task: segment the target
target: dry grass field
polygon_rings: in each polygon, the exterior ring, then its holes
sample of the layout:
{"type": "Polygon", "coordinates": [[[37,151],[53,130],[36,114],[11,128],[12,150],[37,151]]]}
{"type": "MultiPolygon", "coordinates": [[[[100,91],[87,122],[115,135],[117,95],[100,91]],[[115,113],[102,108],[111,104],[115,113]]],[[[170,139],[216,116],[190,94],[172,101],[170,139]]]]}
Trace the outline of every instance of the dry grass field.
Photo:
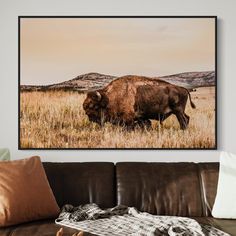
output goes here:
{"type": "Polygon", "coordinates": [[[186,112],[190,117],[190,124],[186,131],[180,130],[176,117],[173,115],[166,119],[161,127],[157,121],[152,121],[152,128],[148,130],[137,128],[129,132],[124,128],[112,125],[108,123],[103,127],[89,121],[83,110],[82,105],[86,95],[75,92],[50,91],[48,92],[21,92],[20,107],[20,147],[23,148],[214,148],[215,144],[215,87],[198,88],[196,92],[191,93],[192,99],[198,108],[192,109],[188,101],[186,112]]]}

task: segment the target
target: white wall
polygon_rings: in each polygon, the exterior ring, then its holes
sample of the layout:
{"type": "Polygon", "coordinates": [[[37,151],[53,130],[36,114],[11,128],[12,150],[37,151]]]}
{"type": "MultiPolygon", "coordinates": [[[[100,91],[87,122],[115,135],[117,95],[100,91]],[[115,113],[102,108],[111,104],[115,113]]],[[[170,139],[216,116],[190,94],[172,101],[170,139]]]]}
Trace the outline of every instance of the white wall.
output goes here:
{"type": "Polygon", "coordinates": [[[218,24],[218,136],[219,150],[231,151],[236,153],[236,138],[235,134],[236,130],[236,94],[235,90],[236,84],[235,68],[236,64],[236,18],[235,14],[236,4],[235,0],[156,0],[83,0],[0,0],[0,90],[0,147],[9,147],[12,155],[13,160],[34,155],[40,155],[43,161],[109,161],[113,162],[124,161],[180,161],[207,162],[218,161],[219,155],[219,151],[146,151],[142,150],[138,151],[88,151],[19,151],[17,147],[18,137],[18,97],[17,92],[18,74],[17,70],[18,66],[17,50],[18,50],[17,16],[20,15],[216,15],[219,17],[218,24]]]}

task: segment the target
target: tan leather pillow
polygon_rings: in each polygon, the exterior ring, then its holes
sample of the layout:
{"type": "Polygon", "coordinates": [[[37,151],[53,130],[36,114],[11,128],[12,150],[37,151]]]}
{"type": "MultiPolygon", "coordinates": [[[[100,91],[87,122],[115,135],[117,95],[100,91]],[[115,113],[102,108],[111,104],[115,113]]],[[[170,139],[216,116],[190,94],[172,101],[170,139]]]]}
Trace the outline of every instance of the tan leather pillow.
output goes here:
{"type": "Polygon", "coordinates": [[[21,160],[0,162],[0,227],[8,226],[26,222],[30,221],[43,219],[57,217],[59,213],[59,208],[49,184],[43,167],[39,157],[33,157],[21,160]]]}

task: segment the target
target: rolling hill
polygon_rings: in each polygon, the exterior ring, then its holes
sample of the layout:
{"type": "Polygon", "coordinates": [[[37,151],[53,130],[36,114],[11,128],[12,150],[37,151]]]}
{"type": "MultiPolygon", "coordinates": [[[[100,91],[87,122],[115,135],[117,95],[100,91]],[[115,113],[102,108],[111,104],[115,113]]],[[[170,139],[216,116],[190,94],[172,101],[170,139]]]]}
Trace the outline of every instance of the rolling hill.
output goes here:
{"type": "MultiPolygon", "coordinates": [[[[97,73],[89,73],[87,74],[80,75],[73,79],[60,83],[42,86],[32,85],[21,85],[20,87],[21,91],[38,91],[57,90],[61,90],[78,91],[83,92],[100,89],[104,87],[112,81],[119,77],[114,76],[101,74],[97,73]]],[[[154,77],[154,79],[161,79],[171,83],[191,89],[199,87],[206,87],[215,85],[215,71],[208,71],[206,72],[188,72],[171,75],[159,77],[154,77]]]]}

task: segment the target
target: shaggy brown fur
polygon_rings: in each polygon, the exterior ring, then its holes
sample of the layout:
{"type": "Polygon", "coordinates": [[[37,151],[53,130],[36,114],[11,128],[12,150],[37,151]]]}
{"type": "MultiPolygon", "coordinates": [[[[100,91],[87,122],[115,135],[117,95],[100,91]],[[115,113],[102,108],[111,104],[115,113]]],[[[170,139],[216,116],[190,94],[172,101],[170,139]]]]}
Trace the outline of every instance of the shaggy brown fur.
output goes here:
{"type": "Polygon", "coordinates": [[[189,116],[185,113],[185,109],[188,97],[189,97],[192,108],[196,108],[194,104],[191,100],[191,96],[188,90],[182,87],[177,86],[164,81],[141,76],[125,76],[117,79],[108,84],[104,89],[88,93],[83,105],[83,107],[90,120],[102,124],[105,122],[111,122],[117,124],[124,124],[128,126],[132,126],[136,123],[140,124],[145,123],[150,124],[150,119],[160,120],[161,122],[172,114],[176,115],[181,129],[186,129],[189,122],[189,116]]]}

